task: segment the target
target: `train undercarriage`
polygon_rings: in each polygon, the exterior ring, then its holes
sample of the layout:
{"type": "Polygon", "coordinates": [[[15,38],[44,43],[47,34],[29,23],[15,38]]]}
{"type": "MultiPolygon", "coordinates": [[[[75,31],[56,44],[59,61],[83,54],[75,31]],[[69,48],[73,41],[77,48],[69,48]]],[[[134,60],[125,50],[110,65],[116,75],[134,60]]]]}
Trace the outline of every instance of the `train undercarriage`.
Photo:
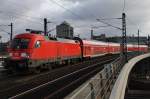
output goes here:
{"type": "Polygon", "coordinates": [[[18,72],[26,72],[39,73],[43,70],[50,70],[54,68],[56,68],[63,65],[73,64],[82,60],[79,58],[70,59],[62,60],[55,61],[45,60],[31,60],[27,59],[17,60],[13,60],[9,58],[6,58],[4,61],[3,65],[5,69],[6,69],[13,73],[18,72]]]}

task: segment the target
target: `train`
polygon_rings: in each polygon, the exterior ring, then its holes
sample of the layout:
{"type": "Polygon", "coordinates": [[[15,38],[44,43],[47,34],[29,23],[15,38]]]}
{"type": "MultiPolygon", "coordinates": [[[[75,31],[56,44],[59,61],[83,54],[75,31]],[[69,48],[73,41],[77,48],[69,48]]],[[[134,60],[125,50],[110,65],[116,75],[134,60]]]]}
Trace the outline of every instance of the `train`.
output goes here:
{"type": "MultiPolygon", "coordinates": [[[[9,47],[8,49],[9,57],[4,60],[4,66],[6,69],[18,71],[23,70],[31,71],[37,73],[38,73],[43,69],[52,69],[52,67],[56,64],[69,63],[75,61],[80,61],[84,59],[90,59],[96,57],[101,56],[105,54],[109,54],[120,53],[120,44],[118,43],[104,42],[100,41],[88,40],[82,40],[82,39],[78,37],[74,37],[74,39],[66,39],[60,38],[50,39],[50,37],[39,34],[33,33],[23,33],[15,36],[11,42],[9,47]]],[[[136,51],[141,50],[139,51],[147,52],[148,47],[145,45],[139,45],[128,44],[127,46],[127,50],[130,51],[136,51]]]]}

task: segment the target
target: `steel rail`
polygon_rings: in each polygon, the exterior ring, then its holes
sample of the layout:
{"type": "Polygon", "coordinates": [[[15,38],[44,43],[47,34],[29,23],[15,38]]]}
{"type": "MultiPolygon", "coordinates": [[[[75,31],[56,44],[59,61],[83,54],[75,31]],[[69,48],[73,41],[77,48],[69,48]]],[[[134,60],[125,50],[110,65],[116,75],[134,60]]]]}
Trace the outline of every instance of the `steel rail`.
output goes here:
{"type": "MultiPolygon", "coordinates": [[[[64,80],[66,78],[68,80],[73,77],[73,76],[82,74],[83,73],[88,69],[95,67],[98,67],[98,65],[102,65],[107,63],[113,60],[114,59],[110,59],[105,61],[99,62],[97,63],[89,66],[81,69],[74,72],[61,77],[47,83],[43,84],[39,86],[29,90],[17,95],[10,97],[10,99],[21,98],[26,98],[24,97],[29,98],[30,96],[30,98],[34,96],[36,92],[40,91],[41,93],[41,89],[45,87],[49,88],[47,86],[51,85],[52,87],[52,84],[58,83],[60,81],[64,80]],[[79,73],[81,74],[78,74],[79,73]]],[[[57,91],[59,92],[61,91],[58,90],[56,91],[55,92],[56,95],[57,91]]],[[[38,95],[37,93],[36,95],[38,95]]]]}

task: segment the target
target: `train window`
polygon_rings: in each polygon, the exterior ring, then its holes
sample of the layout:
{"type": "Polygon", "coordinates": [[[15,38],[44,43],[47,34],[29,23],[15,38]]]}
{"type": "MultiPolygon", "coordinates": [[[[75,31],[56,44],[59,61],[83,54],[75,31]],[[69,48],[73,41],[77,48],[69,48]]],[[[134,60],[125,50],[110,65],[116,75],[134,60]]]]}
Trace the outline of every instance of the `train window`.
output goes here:
{"type": "Polygon", "coordinates": [[[13,39],[13,41],[11,43],[11,48],[16,49],[27,49],[28,47],[28,46],[30,39],[22,38],[17,38],[13,39]]]}
{"type": "Polygon", "coordinates": [[[41,42],[39,41],[38,40],[35,44],[35,48],[39,48],[41,46],[41,42]]]}

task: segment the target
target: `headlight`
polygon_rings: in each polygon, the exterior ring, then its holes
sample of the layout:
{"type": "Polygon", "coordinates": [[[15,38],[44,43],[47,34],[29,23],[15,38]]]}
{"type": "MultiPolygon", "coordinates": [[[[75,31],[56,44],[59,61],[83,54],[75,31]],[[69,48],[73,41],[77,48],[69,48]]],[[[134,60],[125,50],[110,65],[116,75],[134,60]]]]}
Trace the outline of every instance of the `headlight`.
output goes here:
{"type": "Polygon", "coordinates": [[[28,54],[26,53],[21,53],[21,57],[28,58],[29,58],[28,54]]]}
{"type": "Polygon", "coordinates": [[[9,53],[9,55],[11,58],[13,54],[11,53],[9,53]]]}

